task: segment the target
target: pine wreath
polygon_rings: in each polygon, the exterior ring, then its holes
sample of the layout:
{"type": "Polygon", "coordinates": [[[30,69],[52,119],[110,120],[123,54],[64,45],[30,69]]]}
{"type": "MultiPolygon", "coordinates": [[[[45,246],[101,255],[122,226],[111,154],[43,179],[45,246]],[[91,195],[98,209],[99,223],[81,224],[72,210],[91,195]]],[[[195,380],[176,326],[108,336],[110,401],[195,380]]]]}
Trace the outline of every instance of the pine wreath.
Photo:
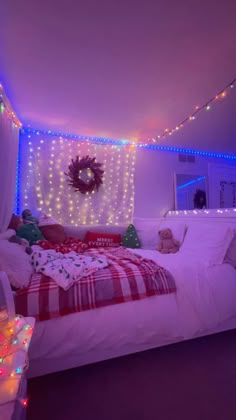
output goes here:
{"type": "Polygon", "coordinates": [[[96,158],[90,158],[89,156],[83,157],[80,159],[78,155],[75,159],[71,159],[71,163],[68,167],[68,173],[64,174],[69,178],[68,182],[75,190],[80,192],[83,194],[89,193],[90,195],[94,190],[98,190],[101,184],[103,183],[102,178],[104,172],[101,168],[102,164],[97,162],[95,162],[96,158]],[[85,172],[87,170],[85,179],[82,178],[82,176],[85,172]]]}

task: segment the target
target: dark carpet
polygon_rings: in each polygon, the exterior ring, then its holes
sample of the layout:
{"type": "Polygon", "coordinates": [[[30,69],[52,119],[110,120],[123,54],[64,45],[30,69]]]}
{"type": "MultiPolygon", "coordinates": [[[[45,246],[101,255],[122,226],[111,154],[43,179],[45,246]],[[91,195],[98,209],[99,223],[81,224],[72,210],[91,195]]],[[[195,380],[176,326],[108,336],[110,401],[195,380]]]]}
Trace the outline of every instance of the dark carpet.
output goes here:
{"type": "Polygon", "coordinates": [[[27,411],[27,420],[139,420],[236,420],[236,330],[218,334],[172,345],[128,356],[41,377],[28,380],[28,387],[29,403],[27,411]]]}

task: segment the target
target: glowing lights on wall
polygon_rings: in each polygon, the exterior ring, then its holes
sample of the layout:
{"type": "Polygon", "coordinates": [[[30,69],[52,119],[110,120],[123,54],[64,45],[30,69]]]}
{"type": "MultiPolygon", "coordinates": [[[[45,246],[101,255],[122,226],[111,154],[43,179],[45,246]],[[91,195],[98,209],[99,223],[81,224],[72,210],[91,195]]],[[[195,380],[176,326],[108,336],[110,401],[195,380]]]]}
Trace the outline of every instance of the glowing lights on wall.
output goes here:
{"type": "Polygon", "coordinates": [[[216,217],[231,217],[235,218],[236,214],[236,208],[223,208],[219,209],[204,209],[184,210],[169,211],[167,214],[167,217],[177,217],[175,216],[182,217],[190,217],[201,216],[206,217],[209,215],[210,218],[215,216],[216,217]]]}
{"type": "Polygon", "coordinates": [[[159,134],[154,138],[151,138],[152,142],[156,142],[160,140],[165,138],[165,139],[181,129],[189,122],[195,120],[198,113],[199,114],[202,110],[208,111],[210,110],[213,103],[221,99],[226,97],[228,91],[233,88],[236,82],[236,78],[233,79],[233,80],[222,89],[215,95],[207,101],[207,102],[200,106],[197,105],[193,111],[183,120],[177,124],[172,129],[166,128],[163,133],[159,134]]]}
{"type": "Polygon", "coordinates": [[[128,146],[131,148],[148,149],[167,152],[181,153],[186,154],[218,158],[225,159],[236,160],[236,155],[227,153],[214,152],[194,149],[175,146],[171,146],[161,145],[150,143],[135,143],[128,140],[119,140],[109,139],[97,137],[90,137],[77,135],[67,134],[63,134],[63,135],[59,132],[55,132],[39,130],[24,127],[21,131],[23,135],[35,135],[43,137],[47,142],[50,137],[57,138],[62,138],[65,140],[81,140],[82,142],[103,145],[107,144],[127,147],[128,146]]]}
{"type": "Polygon", "coordinates": [[[130,223],[133,217],[134,197],[134,175],[136,150],[131,146],[124,147],[120,144],[100,144],[83,141],[50,135],[43,135],[38,131],[24,130],[21,134],[20,142],[21,180],[21,196],[19,202],[20,213],[24,208],[29,208],[34,212],[41,212],[55,217],[59,223],[76,225],[83,224],[108,224],[117,225],[123,223],[130,223]],[[68,185],[65,174],[71,159],[78,155],[96,157],[96,160],[102,163],[104,172],[103,183],[98,192],[95,191],[91,194],[81,194],[68,185]]]}

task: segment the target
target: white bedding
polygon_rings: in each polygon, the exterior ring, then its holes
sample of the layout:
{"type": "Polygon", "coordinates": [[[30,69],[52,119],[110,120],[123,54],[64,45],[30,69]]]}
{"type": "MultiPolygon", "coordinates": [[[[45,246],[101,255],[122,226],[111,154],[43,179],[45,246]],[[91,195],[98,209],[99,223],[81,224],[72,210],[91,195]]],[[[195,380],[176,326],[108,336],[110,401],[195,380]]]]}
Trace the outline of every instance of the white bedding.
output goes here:
{"type": "Polygon", "coordinates": [[[50,320],[36,323],[35,331],[33,335],[29,353],[30,357],[29,377],[36,376],[74,367],[172,343],[236,327],[236,270],[228,264],[223,264],[207,268],[200,262],[195,259],[184,261],[184,255],[180,253],[169,255],[163,255],[152,250],[135,250],[134,252],[147,258],[151,258],[167,269],[174,275],[178,293],[152,297],[136,301],[109,306],[73,314],[50,320]]]}

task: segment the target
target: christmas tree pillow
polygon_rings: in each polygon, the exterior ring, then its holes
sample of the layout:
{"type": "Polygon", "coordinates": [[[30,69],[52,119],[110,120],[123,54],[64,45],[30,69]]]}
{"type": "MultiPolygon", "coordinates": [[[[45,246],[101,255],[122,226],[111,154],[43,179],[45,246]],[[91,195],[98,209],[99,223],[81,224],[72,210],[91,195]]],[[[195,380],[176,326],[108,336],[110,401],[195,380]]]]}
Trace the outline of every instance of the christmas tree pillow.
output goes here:
{"type": "Polygon", "coordinates": [[[127,229],[125,233],[123,234],[121,239],[121,243],[124,247],[133,248],[140,248],[141,245],[135,228],[133,224],[130,224],[127,229]]]}

